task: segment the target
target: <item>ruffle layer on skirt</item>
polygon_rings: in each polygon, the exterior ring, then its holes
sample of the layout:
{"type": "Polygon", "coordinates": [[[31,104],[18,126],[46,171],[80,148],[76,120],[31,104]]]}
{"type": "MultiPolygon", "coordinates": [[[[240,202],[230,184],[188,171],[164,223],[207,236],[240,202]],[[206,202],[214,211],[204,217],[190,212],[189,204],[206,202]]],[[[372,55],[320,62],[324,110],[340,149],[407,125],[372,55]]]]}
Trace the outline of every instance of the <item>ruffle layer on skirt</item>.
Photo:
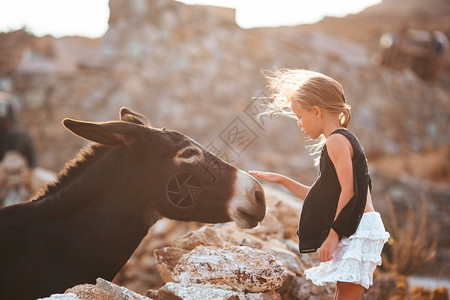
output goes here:
{"type": "Polygon", "coordinates": [[[322,263],[318,266],[305,270],[306,278],[310,280],[317,285],[322,285],[328,282],[347,282],[359,284],[366,288],[373,284],[373,274],[377,265],[381,265],[381,252],[383,247],[390,235],[385,229],[379,214],[374,211],[369,213],[364,213],[357,230],[353,235],[340,241],[333,253],[333,259],[327,262],[322,263]]]}

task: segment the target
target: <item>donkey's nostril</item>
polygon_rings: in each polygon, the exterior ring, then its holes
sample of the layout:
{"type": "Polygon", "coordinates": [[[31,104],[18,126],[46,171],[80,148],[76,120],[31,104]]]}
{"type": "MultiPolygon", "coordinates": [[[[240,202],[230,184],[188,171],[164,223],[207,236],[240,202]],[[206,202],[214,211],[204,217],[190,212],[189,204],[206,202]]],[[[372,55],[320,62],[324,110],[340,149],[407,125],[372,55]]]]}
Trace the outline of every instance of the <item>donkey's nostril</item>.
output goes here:
{"type": "Polygon", "coordinates": [[[265,199],[264,192],[259,190],[255,191],[255,201],[257,205],[265,205],[265,199]]]}

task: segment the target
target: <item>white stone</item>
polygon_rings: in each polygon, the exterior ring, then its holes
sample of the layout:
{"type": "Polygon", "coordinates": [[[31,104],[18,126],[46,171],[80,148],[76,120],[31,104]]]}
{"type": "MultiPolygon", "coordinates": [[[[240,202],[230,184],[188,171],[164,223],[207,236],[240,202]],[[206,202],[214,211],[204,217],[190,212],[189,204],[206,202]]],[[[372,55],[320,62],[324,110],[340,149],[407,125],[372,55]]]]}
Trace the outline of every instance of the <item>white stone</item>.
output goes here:
{"type": "Polygon", "coordinates": [[[78,297],[76,294],[70,293],[66,293],[68,294],[53,294],[49,297],[43,298],[38,298],[38,300],[51,300],[55,299],[60,300],[83,300],[79,298],[78,297]]]}
{"type": "Polygon", "coordinates": [[[287,271],[284,265],[276,259],[273,255],[260,250],[255,249],[244,246],[233,246],[222,248],[199,246],[181,258],[174,269],[173,276],[175,280],[184,284],[206,284],[231,290],[240,291],[246,291],[255,293],[268,291],[276,289],[280,287],[287,276],[287,271]]]}
{"type": "Polygon", "coordinates": [[[149,298],[131,291],[124,287],[118,286],[108,281],[101,278],[97,278],[96,285],[86,284],[81,284],[67,290],[65,293],[75,295],[79,298],[75,298],[73,299],[88,300],[107,300],[111,299],[132,300],[152,300],[149,298]]]}
{"type": "Polygon", "coordinates": [[[200,284],[192,284],[188,285],[177,283],[168,283],[159,290],[160,297],[163,299],[168,296],[175,296],[185,300],[197,300],[201,299],[228,300],[277,300],[281,299],[280,295],[273,291],[261,293],[249,293],[227,290],[200,284]]]}

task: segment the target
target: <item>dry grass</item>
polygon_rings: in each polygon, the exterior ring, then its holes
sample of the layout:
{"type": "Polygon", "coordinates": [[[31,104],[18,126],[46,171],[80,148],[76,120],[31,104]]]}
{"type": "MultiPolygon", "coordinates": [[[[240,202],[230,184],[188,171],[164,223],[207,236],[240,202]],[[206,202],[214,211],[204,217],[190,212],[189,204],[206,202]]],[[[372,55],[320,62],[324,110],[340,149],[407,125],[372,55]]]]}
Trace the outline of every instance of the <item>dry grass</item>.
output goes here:
{"type": "Polygon", "coordinates": [[[423,195],[420,199],[420,205],[414,208],[411,200],[407,200],[407,211],[406,217],[403,222],[399,225],[400,213],[395,210],[391,198],[387,197],[387,202],[390,214],[391,228],[390,226],[391,239],[389,240],[390,250],[390,256],[383,254],[383,265],[388,272],[384,273],[376,272],[374,284],[369,290],[364,293],[362,299],[367,300],[449,300],[449,295],[447,287],[436,288],[432,290],[422,287],[410,287],[408,276],[415,273],[421,266],[433,260],[436,255],[437,240],[430,241],[428,237],[427,214],[427,202],[423,195]]]}
{"type": "Polygon", "coordinates": [[[408,212],[406,222],[403,226],[399,226],[397,216],[392,201],[388,196],[388,203],[391,219],[391,239],[389,242],[391,253],[390,257],[383,255],[383,265],[391,272],[395,274],[407,276],[413,274],[423,265],[434,259],[436,255],[437,240],[430,242],[427,236],[428,229],[427,222],[427,202],[424,196],[421,196],[421,208],[416,210],[420,213],[420,219],[417,221],[416,213],[410,200],[408,200],[408,212]]]}
{"type": "Polygon", "coordinates": [[[447,300],[449,299],[448,292],[447,288],[443,287],[434,289],[435,290],[431,290],[421,287],[413,287],[411,290],[411,299],[414,300],[447,300]]]}
{"type": "Polygon", "coordinates": [[[365,300],[449,300],[449,290],[445,287],[439,287],[432,290],[424,287],[415,287],[409,288],[408,277],[404,275],[390,274],[383,273],[377,277],[372,287],[364,293],[362,299],[365,300]]]}

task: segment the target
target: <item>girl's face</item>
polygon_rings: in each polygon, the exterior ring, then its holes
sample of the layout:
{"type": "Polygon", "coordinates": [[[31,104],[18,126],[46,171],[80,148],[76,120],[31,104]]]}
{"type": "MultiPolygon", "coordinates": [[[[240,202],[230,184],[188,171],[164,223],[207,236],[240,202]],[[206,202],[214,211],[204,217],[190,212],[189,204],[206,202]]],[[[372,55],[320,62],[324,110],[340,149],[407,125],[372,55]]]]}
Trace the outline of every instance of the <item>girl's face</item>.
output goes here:
{"type": "Polygon", "coordinates": [[[314,108],[309,110],[304,108],[296,101],[291,101],[291,109],[298,119],[298,127],[301,128],[304,133],[308,135],[311,139],[315,139],[319,137],[322,133],[320,124],[320,120],[317,115],[317,113],[314,108]]]}

